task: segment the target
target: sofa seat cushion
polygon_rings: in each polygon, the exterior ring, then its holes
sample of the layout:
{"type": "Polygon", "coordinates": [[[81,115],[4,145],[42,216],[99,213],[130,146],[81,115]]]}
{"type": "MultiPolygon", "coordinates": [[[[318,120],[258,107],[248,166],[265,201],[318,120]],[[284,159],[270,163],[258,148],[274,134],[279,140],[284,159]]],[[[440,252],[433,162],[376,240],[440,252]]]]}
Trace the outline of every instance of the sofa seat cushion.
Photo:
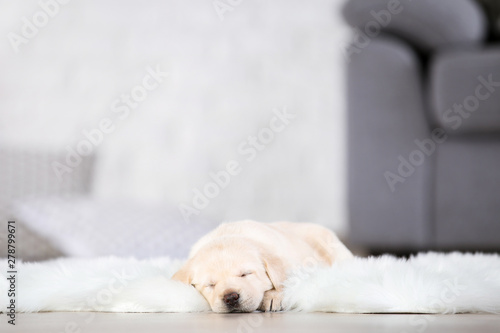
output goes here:
{"type": "Polygon", "coordinates": [[[432,116],[436,124],[451,134],[475,134],[500,133],[500,48],[495,48],[448,52],[439,54],[433,59],[430,70],[429,84],[430,106],[432,116]]]}

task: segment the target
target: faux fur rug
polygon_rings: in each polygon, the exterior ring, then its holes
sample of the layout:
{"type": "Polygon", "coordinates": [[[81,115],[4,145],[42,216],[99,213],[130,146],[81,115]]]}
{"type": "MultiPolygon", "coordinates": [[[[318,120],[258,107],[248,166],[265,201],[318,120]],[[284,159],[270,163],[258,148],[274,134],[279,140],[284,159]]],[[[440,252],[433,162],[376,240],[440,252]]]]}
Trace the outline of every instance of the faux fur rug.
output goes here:
{"type": "MultiPolygon", "coordinates": [[[[407,260],[386,256],[371,258],[358,258],[336,264],[330,268],[317,269],[313,262],[292,272],[286,283],[285,302],[289,310],[359,313],[442,313],[483,312],[500,313],[500,257],[496,255],[454,253],[450,254],[426,253],[407,260]]],[[[47,262],[18,264],[16,309],[20,312],[55,311],[159,312],[189,312],[210,311],[208,304],[194,288],[169,279],[183,262],[166,258],[140,260],[110,257],[97,259],[61,259],[47,262]]],[[[7,292],[9,286],[8,275],[2,271],[0,281],[0,305],[3,312],[8,303],[7,292]]]]}

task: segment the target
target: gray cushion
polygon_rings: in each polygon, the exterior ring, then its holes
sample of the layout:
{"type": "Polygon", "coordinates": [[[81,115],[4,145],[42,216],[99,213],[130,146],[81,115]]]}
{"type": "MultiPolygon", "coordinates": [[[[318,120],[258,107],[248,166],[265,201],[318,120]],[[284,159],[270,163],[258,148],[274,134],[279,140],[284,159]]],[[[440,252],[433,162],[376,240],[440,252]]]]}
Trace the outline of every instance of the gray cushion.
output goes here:
{"type": "Polygon", "coordinates": [[[437,125],[445,129],[451,134],[500,132],[500,48],[463,51],[447,52],[439,55],[432,61],[430,73],[430,105],[437,125]]]}
{"type": "Polygon", "coordinates": [[[384,31],[388,31],[406,40],[416,48],[426,52],[452,45],[476,43],[483,41],[487,34],[487,22],[483,11],[476,2],[468,0],[349,0],[344,8],[344,17],[349,24],[358,28],[364,33],[370,35],[370,31],[376,31],[377,24],[384,31]]]}

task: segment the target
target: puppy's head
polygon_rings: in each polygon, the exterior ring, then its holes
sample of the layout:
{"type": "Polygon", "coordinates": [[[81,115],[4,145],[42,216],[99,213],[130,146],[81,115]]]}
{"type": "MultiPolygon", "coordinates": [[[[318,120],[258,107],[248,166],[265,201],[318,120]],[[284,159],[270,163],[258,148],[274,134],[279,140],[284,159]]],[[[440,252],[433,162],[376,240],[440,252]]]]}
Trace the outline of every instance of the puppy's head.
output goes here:
{"type": "Polygon", "coordinates": [[[213,311],[222,313],[233,312],[252,312],[258,309],[263,299],[264,292],[278,287],[284,279],[285,272],[282,264],[279,259],[275,257],[259,244],[239,237],[225,237],[211,242],[199,249],[172,278],[195,287],[205,298],[209,303],[213,311]]]}

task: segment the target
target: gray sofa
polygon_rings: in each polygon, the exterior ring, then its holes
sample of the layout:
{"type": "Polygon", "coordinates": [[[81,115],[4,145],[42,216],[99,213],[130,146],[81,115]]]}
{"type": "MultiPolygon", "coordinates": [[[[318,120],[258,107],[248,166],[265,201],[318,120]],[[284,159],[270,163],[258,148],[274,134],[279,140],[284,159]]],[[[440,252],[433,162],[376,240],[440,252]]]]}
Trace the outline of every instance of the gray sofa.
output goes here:
{"type": "Polygon", "coordinates": [[[347,64],[348,140],[348,176],[350,240],[373,251],[458,250],[500,250],[500,46],[489,40],[488,14],[477,2],[470,0],[351,0],[346,3],[343,14],[348,24],[354,28],[352,42],[343,48],[347,64]]]}

